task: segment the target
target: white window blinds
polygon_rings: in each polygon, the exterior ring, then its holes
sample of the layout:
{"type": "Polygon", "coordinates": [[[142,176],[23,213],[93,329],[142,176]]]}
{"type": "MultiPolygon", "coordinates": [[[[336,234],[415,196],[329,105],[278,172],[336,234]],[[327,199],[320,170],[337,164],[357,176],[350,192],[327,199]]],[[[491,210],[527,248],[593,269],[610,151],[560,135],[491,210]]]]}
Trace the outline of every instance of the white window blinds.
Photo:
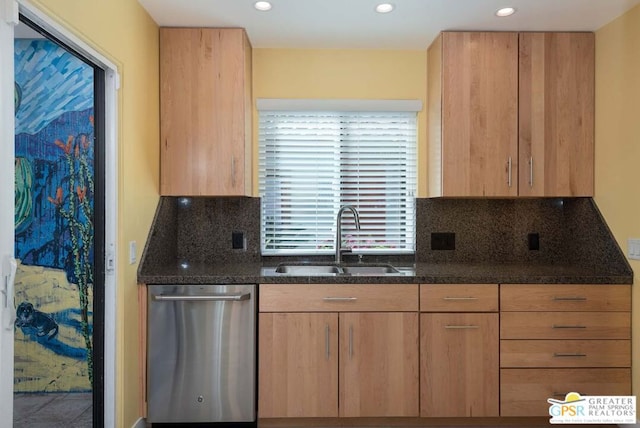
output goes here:
{"type": "Polygon", "coordinates": [[[361,230],[357,231],[350,213],[344,213],[342,227],[344,244],[359,253],[372,252],[414,252],[415,232],[414,200],[416,189],[416,112],[366,112],[270,111],[260,110],[259,115],[259,193],[262,199],[262,254],[320,254],[333,252],[335,243],[335,217],[341,205],[354,205],[360,213],[361,230]]]}

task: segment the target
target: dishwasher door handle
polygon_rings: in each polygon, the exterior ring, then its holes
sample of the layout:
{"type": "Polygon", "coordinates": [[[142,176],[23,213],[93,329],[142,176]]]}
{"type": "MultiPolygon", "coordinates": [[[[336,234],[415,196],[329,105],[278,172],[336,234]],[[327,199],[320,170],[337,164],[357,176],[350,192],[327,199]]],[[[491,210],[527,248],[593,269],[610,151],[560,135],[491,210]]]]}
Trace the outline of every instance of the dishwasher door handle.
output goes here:
{"type": "Polygon", "coordinates": [[[157,295],[153,295],[153,300],[160,301],[242,301],[249,300],[251,296],[250,293],[245,293],[243,294],[233,294],[211,295],[165,295],[161,294],[157,295]]]}

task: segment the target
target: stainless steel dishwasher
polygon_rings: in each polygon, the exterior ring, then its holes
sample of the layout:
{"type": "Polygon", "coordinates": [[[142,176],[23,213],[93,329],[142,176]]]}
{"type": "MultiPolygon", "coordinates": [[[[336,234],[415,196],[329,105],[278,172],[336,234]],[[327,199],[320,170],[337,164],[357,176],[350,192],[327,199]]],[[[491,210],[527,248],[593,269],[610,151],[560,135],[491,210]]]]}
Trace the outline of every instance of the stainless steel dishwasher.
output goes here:
{"type": "Polygon", "coordinates": [[[246,285],[149,285],[148,290],[148,421],[154,423],[183,423],[256,422],[256,284],[246,285]]]}

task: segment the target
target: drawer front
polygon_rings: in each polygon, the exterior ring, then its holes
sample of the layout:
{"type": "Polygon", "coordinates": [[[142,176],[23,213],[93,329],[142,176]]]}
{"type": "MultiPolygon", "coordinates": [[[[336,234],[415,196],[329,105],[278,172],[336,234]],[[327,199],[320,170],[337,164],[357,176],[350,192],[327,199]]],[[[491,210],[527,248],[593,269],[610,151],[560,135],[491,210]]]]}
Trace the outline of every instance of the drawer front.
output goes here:
{"type": "Polygon", "coordinates": [[[498,284],[422,284],[420,287],[420,310],[423,312],[498,312],[498,284]]]}
{"type": "Polygon", "coordinates": [[[499,315],[501,322],[500,339],[630,339],[630,326],[631,318],[629,312],[504,312],[499,315]]]}
{"type": "Polygon", "coordinates": [[[631,342],[627,340],[500,340],[500,366],[504,368],[511,367],[616,367],[631,367],[631,342]]]}
{"type": "Polygon", "coordinates": [[[548,416],[549,405],[547,401],[548,397],[563,400],[568,392],[577,392],[583,395],[631,395],[631,369],[625,368],[612,368],[598,369],[501,369],[501,416],[548,416]]]}
{"type": "Polygon", "coordinates": [[[527,285],[509,284],[502,284],[500,288],[500,306],[502,311],[631,311],[631,285],[568,285],[546,284],[527,285]]]}
{"type": "Polygon", "coordinates": [[[259,288],[259,312],[356,312],[379,311],[399,312],[406,311],[418,311],[418,284],[364,284],[350,285],[320,284],[261,284],[259,288]]]}

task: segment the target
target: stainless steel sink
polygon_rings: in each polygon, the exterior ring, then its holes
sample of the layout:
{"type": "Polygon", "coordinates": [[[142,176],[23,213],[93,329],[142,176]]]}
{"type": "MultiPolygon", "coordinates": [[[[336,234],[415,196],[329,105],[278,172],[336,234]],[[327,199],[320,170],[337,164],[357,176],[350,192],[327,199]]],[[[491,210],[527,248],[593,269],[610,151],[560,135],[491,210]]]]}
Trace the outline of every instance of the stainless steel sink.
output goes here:
{"type": "Polygon", "coordinates": [[[387,264],[359,264],[355,265],[347,265],[343,266],[344,273],[348,275],[373,276],[383,275],[398,274],[400,273],[396,268],[391,265],[387,264]]]}
{"type": "Polygon", "coordinates": [[[292,264],[282,263],[275,268],[275,273],[302,276],[330,276],[341,275],[364,276],[373,276],[398,275],[402,273],[390,264],[371,264],[361,263],[349,265],[325,264],[305,264],[307,263],[292,264]]]}
{"type": "Polygon", "coordinates": [[[281,264],[277,266],[275,273],[304,276],[327,276],[341,274],[343,273],[342,269],[338,266],[333,264],[322,265],[316,264],[281,264]]]}

